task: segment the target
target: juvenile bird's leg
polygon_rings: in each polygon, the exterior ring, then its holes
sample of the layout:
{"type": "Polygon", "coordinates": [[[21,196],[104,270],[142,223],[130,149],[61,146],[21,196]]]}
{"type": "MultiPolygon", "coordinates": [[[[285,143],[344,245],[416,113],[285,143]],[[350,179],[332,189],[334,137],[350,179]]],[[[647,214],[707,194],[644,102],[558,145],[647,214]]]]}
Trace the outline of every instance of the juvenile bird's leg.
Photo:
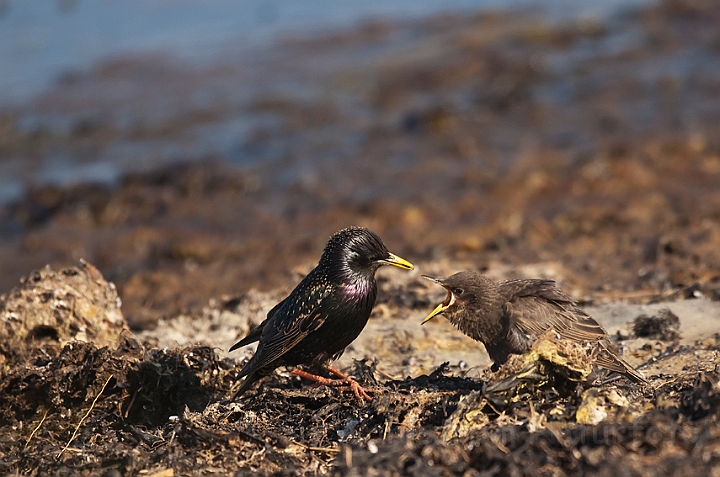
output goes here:
{"type": "Polygon", "coordinates": [[[331,379],[316,375],[296,368],[291,373],[303,378],[314,381],[321,385],[336,387],[346,387],[353,391],[358,400],[362,403],[365,400],[370,401],[373,399],[368,395],[368,391],[372,393],[372,390],[365,390],[357,381],[341,372],[329,366],[325,366],[329,371],[339,377],[341,379],[331,379]]]}

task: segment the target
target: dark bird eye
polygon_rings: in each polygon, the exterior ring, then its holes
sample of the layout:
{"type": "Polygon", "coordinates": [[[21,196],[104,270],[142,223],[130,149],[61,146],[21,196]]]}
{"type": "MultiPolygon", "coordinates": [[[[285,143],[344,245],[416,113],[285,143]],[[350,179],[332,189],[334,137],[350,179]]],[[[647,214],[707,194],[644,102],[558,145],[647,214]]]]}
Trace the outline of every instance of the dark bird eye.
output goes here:
{"type": "Polygon", "coordinates": [[[454,294],[457,295],[462,295],[464,293],[464,289],[460,288],[454,288],[453,291],[454,294]]]}

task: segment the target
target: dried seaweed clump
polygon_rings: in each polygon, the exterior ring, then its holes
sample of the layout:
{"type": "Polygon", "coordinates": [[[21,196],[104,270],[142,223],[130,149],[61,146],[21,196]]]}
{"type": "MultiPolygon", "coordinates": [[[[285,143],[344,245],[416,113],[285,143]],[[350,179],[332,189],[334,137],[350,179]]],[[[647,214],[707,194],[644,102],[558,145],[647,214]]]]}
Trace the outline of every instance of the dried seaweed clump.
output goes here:
{"type": "Polygon", "coordinates": [[[120,308],[121,302],[114,284],[107,282],[94,266],[81,260],[79,265],[56,271],[47,266],[41,270],[32,272],[29,276],[21,280],[21,284],[6,295],[0,296],[0,366],[15,364],[32,349],[48,346],[60,347],[71,341],[93,342],[97,347],[116,345],[122,331],[128,328],[120,308]]]}
{"type": "Polygon", "coordinates": [[[642,338],[655,339],[667,341],[674,341],[680,339],[680,318],[667,308],[663,308],[658,311],[656,315],[650,316],[643,314],[636,317],[633,321],[632,326],[633,332],[637,338],[642,338]]]}

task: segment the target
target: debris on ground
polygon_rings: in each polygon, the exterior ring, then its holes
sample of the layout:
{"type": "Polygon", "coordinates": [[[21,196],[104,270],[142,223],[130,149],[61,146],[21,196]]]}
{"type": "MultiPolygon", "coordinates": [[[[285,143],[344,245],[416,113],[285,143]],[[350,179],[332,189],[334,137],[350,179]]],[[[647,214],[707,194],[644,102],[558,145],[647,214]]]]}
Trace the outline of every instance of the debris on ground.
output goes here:
{"type": "MultiPolygon", "coordinates": [[[[220,358],[216,350],[202,345],[158,349],[123,332],[114,343],[101,346],[71,338],[24,348],[25,334],[7,333],[5,345],[16,349],[13,366],[5,365],[0,390],[0,472],[89,475],[134,474],[139,472],[214,473],[233,471],[281,474],[286,469],[303,469],[303,473],[342,475],[396,472],[405,475],[476,473],[531,475],[562,475],[566,472],[605,474],[607,468],[639,475],[648,462],[655,459],[663,469],[702,474],[720,463],[713,437],[720,432],[719,416],[720,402],[720,341],[699,341],[693,348],[664,353],[661,360],[685,362],[682,373],[649,375],[652,388],[645,389],[619,379],[597,379],[586,348],[577,343],[559,340],[551,333],[539,340],[529,354],[514,357],[495,373],[487,371],[482,379],[464,376],[465,371],[442,363],[433,373],[396,380],[377,374],[377,361],[359,360],[347,371],[375,392],[371,402],[360,404],[351,393],[309,384],[281,369],[271,375],[254,392],[233,403],[230,399],[237,374],[245,359],[220,358]]],[[[55,277],[60,290],[78,286],[80,274],[106,290],[113,290],[89,264],[56,273],[48,270],[32,276],[55,277]]],[[[96,316],[120,316],[112,293],[88,295],[96,316]]],[[[21,286],[24,296],[40,296],[47,280],[25,280],[21,286]]],[[[55,300],[32,302],[41,316],[57,308],[55,300]]]]}
{"type": "Polygon", "coordinates": [[[679,340],[681,336],[679,331],[680,327],[680,318],[667,308],[662,308],[654,315],[650,316],[643,314],[638,316],[633,320],[632,329],[635,336],[641,338],[654,339],[668,341],[674,341],[679,340]]]}

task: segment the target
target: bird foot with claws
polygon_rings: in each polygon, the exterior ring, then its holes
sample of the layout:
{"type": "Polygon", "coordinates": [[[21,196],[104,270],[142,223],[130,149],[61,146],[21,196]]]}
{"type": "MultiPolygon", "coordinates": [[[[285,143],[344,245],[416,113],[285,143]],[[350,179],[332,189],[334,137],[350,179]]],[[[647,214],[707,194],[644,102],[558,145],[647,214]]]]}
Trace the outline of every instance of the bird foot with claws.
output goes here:
{"type": "Polygon", "coordinates": [[[336,387],[340,390],[351,390],[360,402],[363,403],[366,399],[368,402],[373,400],[368,393],[374,393],[375,391],[371,389],[364,389],[356,380],[333,368],[327,366],[327,370],[339,377],[339,379],[331,379],[320,376],[298,369],[293,370],[292,373],[303,378],[314,381],[320,385],[336,387]]]}

